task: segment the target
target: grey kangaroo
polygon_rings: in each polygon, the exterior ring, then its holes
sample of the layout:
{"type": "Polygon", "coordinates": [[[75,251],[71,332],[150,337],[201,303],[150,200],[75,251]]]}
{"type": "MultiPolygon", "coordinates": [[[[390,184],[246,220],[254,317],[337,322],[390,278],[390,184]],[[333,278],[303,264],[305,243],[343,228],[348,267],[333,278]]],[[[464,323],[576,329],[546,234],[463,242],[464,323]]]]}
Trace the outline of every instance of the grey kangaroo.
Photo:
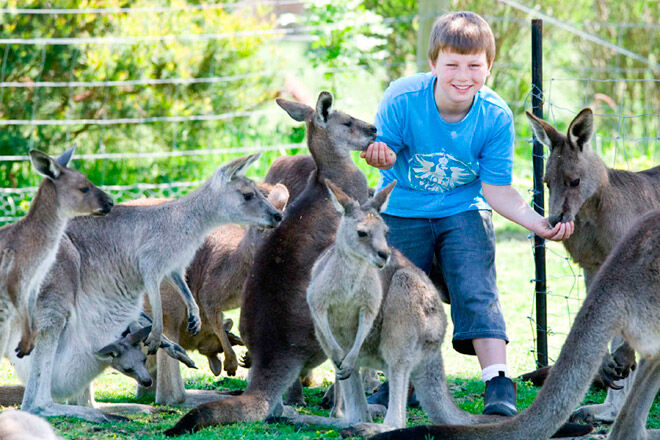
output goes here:
{"type": "Polygon", "coordinates": [[[395,181],[362,206],[348,196],[330,181],[326,181],[334,206],[342,216],[337,232],[335,242],[320,255],[314,264],[306,298],[309,305],[317,337],[325,352],[335,365],[339,388],[344,397],[346,412],[343,422],[349,425],[360,422],[371,422],[361,380],[354,371],[358,364],[369,364],[377,368],[385,368],[390,382],[390,402],[384,424],[394,428],[405,426],[405,400],[408,388],[407,384],[411,365],[429,353],[417,353],[408,347],[417,347],[423,351],[438,349],[437,344],[428,344],[429,339],[436,340],[444,321],[439,303],[433,304],[428,309],[409,307],[399,311],[396,321],[384,313],[393,310],[394,302],[401,302],[401,294],[411,303],[428,301],[435,292],[422,276],[421,284],[416,272],[398,274],[398,279],[391,283],[388,292],[384,291],[379,272],[389,262],[391,251],[386,239],[387,226],[378,214],[384,209],[395,181]],[[402,330],[410,337],[405,348],[396,344],[404,339],[399,335],[394,339],[387,339],[387,335],[403,331],[390,328],[393,322],[415,322],[416,331],[402,330]],[[397,291],[403,278],[408,278],[405,291],[397,291]],[[378,328],[372,329],[378,314],[382,314],[378,328]],[[414,288],[422,286],[423,293],[414,288]],[[361,350],[369,335],[368,344],[361,350]],[[421,343],[415,343],[415,335],[421,343]],[[415,316],[408,316],[411,310],[415,316]]]}
{"type": "Polygon", "coordinates": [[[14,263],[11,269],[1,275],[6,277],[6,288],[0,292],[0,358],[6,352],[7,336],[9,332],[8,323],[13,311],[18,313],[22,330],[22,336],[16,352],[20,358],[32,352],[34,344],[34,325],[33,321],[34,305],[41,284],[54,261],[57,250],[67,224],[71,218],[81,215],[106,215],[114,205],[109,196],[95,186],[82,174],[68,167],[75,148],[71,148],[55,159],[37,150],[31,150],[29,154],[34,169],[44,177],[30,208],[25,217],[13,224],[0,228],[0,249],[14,253],[14,263]]]}
{"type": "MultiPolygon", "coordinates": [[[[527,113],[532,128],[537,138],[551,149],[544,178],[550,191],[550,220],[553,224],[559,221],[575,221],[575,230],[572,236],[563,243],[573,260],[583,268],[588,293],[594,275],[613,248],[617,240],[627,232],[642,214],[660,208],[660,166],[638,172],[632,172],[608,168],[592,149],[589,143],[593,133],[593,113],[588,107],[581,111],[570,124],[566,136],[547,123],[527,113]]],[[[612,422],[623,405],[632,376],[623,381],[623,389],[611,382],[627,375],[635,361],[634,352],[618,335],[612,343],[612,356],[605,356],[601,371],[602,380],[611,387],[604,403],[581,408],[573,416],[573,420],[612,422]]]]}
{"type": "Polygon", "coordinates": [[[660,386],[660,273],[660,211],[656,210],[643,216],[619,241],[592,280],[589,293],[580,310],[555,365],[533,404],[517,416],[502,423],[476,426],[426,426],[394,431],[376,436],[374,440],[422,439],[463,440],[532,440],[547,439],[582,399],[598,369],[610,339],[620,333],[626,341],[642,358],[626,401],[609,434],[608,440],[643,440],[660,439],[660,430],[647,430],[645,426],[650,407],[660,386]]]}
{"type": "Polygon", "coordinates": [[[153,351],[153,338],[157,336],[156,348],[161,344],[162,318],[159,286],[166,276],[179,275],[177,286],[187,292],[187,304],[194,301],[181,275],[208,233],[223,223],[251,223],[274,228],[283,217],[242,173],[259,157],[254,155],[234,160],[221,167],[198,189],[177,200],[156,206],[135,207],[119,206],[108,216],[93,219],[82,217],[71,221],[55,262],[40,293],[36,310],[39,321],[38,335],[30,366],[26,365],[22,371],[29,372],[22,408],[44,416],[65,415],[96,421],[108,420],[106,415],[92,408],[54,404],[53,397],[58,389],[64,394],[75,395],[87,388],[90,381],[100,373],[105,366],[98,363],[95,354],[100,348],[117,339],[128,325],[138,319],[143,307],[143,297],[146,290],[152,307],[153,326],[146,343],[153,351]]]}
{"type": "MultiPolygon", "coordinates": [[[[238,364],[228,333],[232,321],[224,321],[223,312],[240,306],[243,288],[248,271],[252,264],[258,243],[268,230],[255,226],[223,225],[209,234],[186,270],[186,278],[195,299],[200,307],[202,324],[200,332],[195,336],[186,331],[187,317],[176,288],[170,283],[162,282],[161,291],[163,309],[164,333],[188,350],[196,349],[207,358],[213,374],[220,375],[223,365],[217,356],[224,352],[224,368],[229,375],[235,375],[238,364]]],[[[219,400],[217,392],[186,392],[177,361],[159,350],[156,364],[150,370],[156,379],[155,401],[159,404],[183,404],[191,407],[209,400],[219,400]]],[[[283,184],[256,183],[259,189],[276,209],[283,210],[288,200],[289,192],[283,184]]],[[[132,202],[142,205],[163,203],[157,199],[145,199],[132,202]]],[[[148,391],[139,386],[138,395],[145,395],[148,391]]]]}

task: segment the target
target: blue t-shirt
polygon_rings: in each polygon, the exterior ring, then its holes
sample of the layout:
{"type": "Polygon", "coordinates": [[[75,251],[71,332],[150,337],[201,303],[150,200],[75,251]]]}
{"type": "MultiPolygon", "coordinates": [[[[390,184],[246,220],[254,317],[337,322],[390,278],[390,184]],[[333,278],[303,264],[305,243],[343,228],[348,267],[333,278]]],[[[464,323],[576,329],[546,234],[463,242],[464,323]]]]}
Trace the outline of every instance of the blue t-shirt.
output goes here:
{"type": "Polygon", "coordinates": [[[515,139],[512,112],[503,100],[486,85],[476,94],[469,112],[459,123],[448,123],[442,119],[436,107],[434,96],[435,77],[431,72],[409,76],[392,82],[385,93],[375,118],[375,124],[378,129],[378,140],[386,143],[397,155],[395,165],[387,170],[381,170],[379,189],[396,179],[397,183],[390,197],[385,213],[396,216],[418,218],[440,218],[471,210],[490,209],[482,195],[481,182],[496,185],[510,185],[512,180],[513,144],[515,139]]]}

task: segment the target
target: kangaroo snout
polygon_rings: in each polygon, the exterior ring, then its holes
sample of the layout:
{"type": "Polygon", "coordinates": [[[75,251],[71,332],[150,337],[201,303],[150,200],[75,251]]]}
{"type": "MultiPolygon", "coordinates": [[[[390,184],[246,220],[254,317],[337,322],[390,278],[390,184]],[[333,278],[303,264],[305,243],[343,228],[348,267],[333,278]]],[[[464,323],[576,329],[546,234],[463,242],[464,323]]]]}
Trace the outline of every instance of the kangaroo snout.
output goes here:
{"type": "Polygon", "coordinates": [[[391,253],[389,249],[387,250],[379,250],[376,254],[377,256],[374,262],[375,266],[379,268],[380,269],[387,265],[389,261],[390,255],[391,253]]]}
{"type": "Polygon", "coordinates": [[[141,386],[146,387],[150,387],[153,383],[153,381],[151,377],[146,377],[148,378],[139,378],[138,381],[141,386]]]}

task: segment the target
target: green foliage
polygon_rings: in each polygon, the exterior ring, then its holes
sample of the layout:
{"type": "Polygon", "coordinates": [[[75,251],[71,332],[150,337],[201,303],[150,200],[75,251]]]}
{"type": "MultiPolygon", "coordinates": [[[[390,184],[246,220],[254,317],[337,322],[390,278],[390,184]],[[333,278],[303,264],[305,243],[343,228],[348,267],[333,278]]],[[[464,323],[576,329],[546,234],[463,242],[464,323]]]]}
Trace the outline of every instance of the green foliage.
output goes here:
{"type": "MultiPolygon", "coordinates": [[[[1,76],[4,81],[120,81],[125,80],[215,77],[253,74],[240,80],[212,83],[78,87],[9,88],[0,90],[0,117],[4,119],[106,119],[206,115],[254,110],[274,97],[272,75],[254,75],[268,68],[278,68],[270,52],[262,49],[271,37],[260,35],[194,41],[184,38],[137,42],[126,44],[47,45],[5,45],[2,49],[3,60],[1,76]]],[[[254,140],[257,133],[246,117],[225,120],[200,122],[129,124],[101,126],[84,124],[69,126],[7,126],[0,130],[0,154],[26,154],[31,147],[57,154],[74,141],[78,146],[77,153],[138,151],[149,152],[235,146],[254,140]]],[[[0,15],[0,37],[36,38],[137,36],[198,35],[267,30],[274,24],[267,16],[241,10],[206,9],[197,11],[150,13],[63,15],[0,15]]],[[[190,174],[207,173],[209,161],[202,159],[165,166],[164,161],[108,161],[86,162],[82,168],[95,182],[110,184],[133,182],[158,182],[190,179],[190,174]]],[[[28,172],[27,164],[12,165],[3,162],[0,166],[0,182],[14,186],[23,186],[37,183],[33,173],[28,172]]],[[[104,1],[90,0],[84,5],[89,8],[142,7],[155,6],[153,1],[104,1]]],[[[25,8],[53,7],[38,0],[19,5],[25,8]]],[[[58,2],[59,8],[78,7],[79,1],[58,2]]],[[[17,6],[11,1],[2,3],[2,7],[17,6]]],[[[186,5],[181,1],[174,1],[171,6],[186,5]]]]}

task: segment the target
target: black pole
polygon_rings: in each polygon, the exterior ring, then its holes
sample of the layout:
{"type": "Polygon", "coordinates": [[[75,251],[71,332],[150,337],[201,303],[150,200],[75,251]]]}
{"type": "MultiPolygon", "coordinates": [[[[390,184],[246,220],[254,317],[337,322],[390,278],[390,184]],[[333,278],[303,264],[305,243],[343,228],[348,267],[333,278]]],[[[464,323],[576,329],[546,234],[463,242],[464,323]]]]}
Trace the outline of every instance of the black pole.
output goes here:
{"type": "MultiPolygon", "coordinates": [[[[545,240],[535,234],[534,241],[534,253],[536,278],[535,283],[537,336],[537,367],[548,366],[547,329],[546,284],[545,249],[545,240]]],[[[532,111],[535,116],[543,118],[542,66],[542,29],[543,23],[541,19],[532,19],[532,111]]],[[[545,217],[544,202],[543,174],[544,156],[543,145],[534,137],[533,148],[534,194],[533,203],[535,211],[545,217]]]]}

